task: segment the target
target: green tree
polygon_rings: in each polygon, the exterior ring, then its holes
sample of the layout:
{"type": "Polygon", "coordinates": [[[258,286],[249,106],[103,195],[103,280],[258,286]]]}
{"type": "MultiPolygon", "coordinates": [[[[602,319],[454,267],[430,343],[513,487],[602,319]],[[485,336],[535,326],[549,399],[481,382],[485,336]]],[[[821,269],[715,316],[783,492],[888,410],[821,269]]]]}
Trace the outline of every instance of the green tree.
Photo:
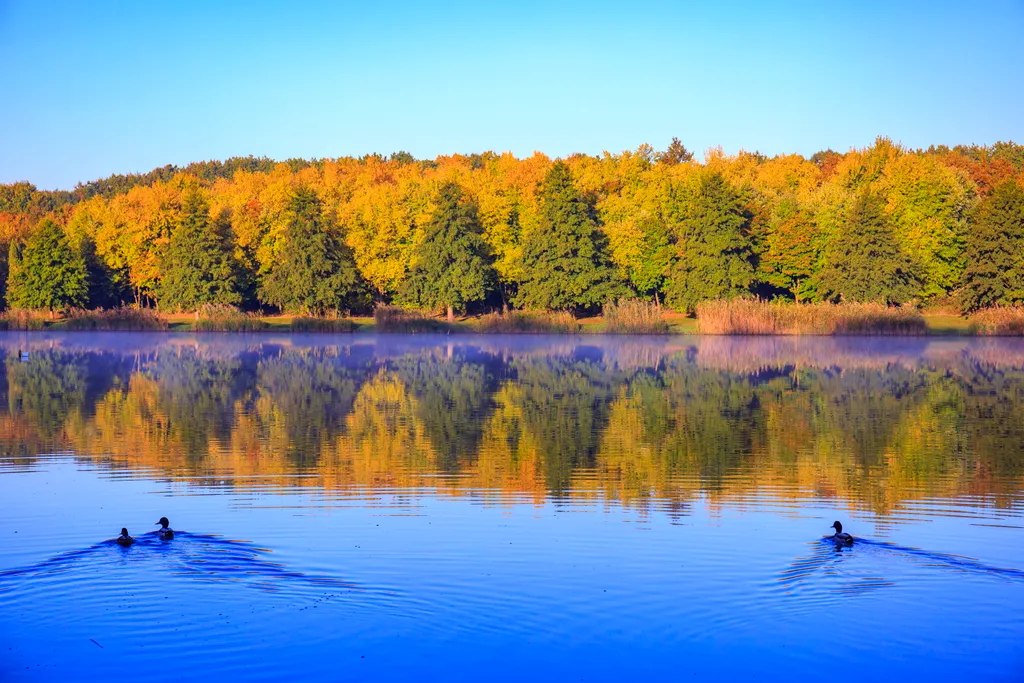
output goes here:
{"type": "Polygon", "coordinates": [[[657,155],[657,162],[667,165],[675,165],[681,163],[693,161],[693,153],[688,150],[677,137],[673,137],[671,143],[665,151],[657,155]]]}
{"type": "Polygon", "coordinates": [[[592,215],[592,207],[575,185],[569,168],[564,162],[556,162],[542,181],[539,193],[540,210],[537,229],[527,237],[523,249],[521,278],[515,300],[516,305],[529,309],[576,310],[601,304],[625,293],[625,287],[616,279],[606,251],[604,237],[598,230],[592,215]]]}
{"type": "Polygon", "coordinates": [[[193,310],[205,304],[238,304],[241,299],[238,289],[237,264],[234,259],[230,236],[224,233],[222,228],[211,223],[208,204],[196,190],[185,195],[180,222],[173,229],[166,251],[162,254],[161,263],[162,276],[157,290],[158,300],[162,308],[177,310],[193,310]]]}
{"type": "Polygon", "coordinates": [[[961,304],[965,311],[995,305],[1015,305],[1024,302],[1024,190],[1011,179],[999,185],[978,205],[970,227],[966,258],[967,266],[962,276],[963,287],[960,293],[961,304]]]}
{"type": "Polygon", "coordinates": [[[71,246],[63,229],[50,219],[44,219],[23,247],[15,242],[11,244],[7,295],[9,305],[16,308],[57,310],[86,305],[88,293],[88,278],[85,260],[80,252],[71,246]]]}
{"type": "Polygon", "coordinates": [[[817,276],[819,294],[823,299],[856,302],[902,303],[914,295],[916,281],[910,258],[899,249],[884,211],[881,196],[866,190],[859,194],[851,206],[839,231],[825,248],[825,266],[817,276]]]}
{"type": "Polygon", "coordinates": [[[644,295],[652,294],[657,298],[664,285],[666,274],[674,259],[675,249],[671,242],[671,237],[663,220],[658,216],[649,216],[639,221],[643,236],[640,245],[639,258],[630,264],[628,271],[630,281],[637,291],[644,295]]]}
{"type": "Polygon", "coordinates": [[[80,238],[78,247],[85,261],[88,277],[88,294],[87,299],[89,308],[115,308],[123,305],[126,301],[130,300],[132,295],[127,268],[113,268],[108,264],[97,254],[94,240],[86,234],[80,238]]]}
{"type": "Polygon", "coordinates": [[[749,291],[754,274],[752,245],[748,235],[749,217],[738,194],[720,172],[706,171],[695,175],[675,198],[671,229],[675,236],[678,257],[671,269],[666,284],[666,302],[673,308],[690,313],[699,302],[710,299],[731,298],[749,291]]]}
{"type": "Polygon", "coordinates": [[[321,315],[327,312],[356,308],[366,303],[366,290],[355,264],[350,250],[337,236],[333,227],[325,217],[321,201],[313,190],[307,187],[300,187],[289,203],[289,218],[285,233],[285,245],[276,261],[261,282],[260,290],[263,300],[283,310],[321,315]]]}
{"type": "Polygon", "coordinates": [[[445,308],[449,322],[454,321],[454,310],[464,310],[467,304],[483,300],[495,279],[486,243],[484,242],[476,205],[463,196],[462,189],[453,181],[441,186],[438,193],[436,210],[432,218],[424,227],[420,240],[413,253],[411,269],[400,289],[399,300],[404,303],[427,308],[445,308]]]}

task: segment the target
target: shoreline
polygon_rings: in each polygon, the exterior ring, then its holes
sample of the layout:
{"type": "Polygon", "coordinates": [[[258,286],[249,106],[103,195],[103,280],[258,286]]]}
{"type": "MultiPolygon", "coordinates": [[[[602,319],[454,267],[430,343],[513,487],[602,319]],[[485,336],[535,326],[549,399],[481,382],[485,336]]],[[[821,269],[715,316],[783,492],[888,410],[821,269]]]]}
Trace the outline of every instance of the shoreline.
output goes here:
{"type": "Polygon", "coordinates": [[[379,332],[372,316],[358,316],[344,319],[355,325],[353,330],[305,330],[292,328],[293,316],[268,316],[257,318],[264,326],[260,329],[230,330],[207,330],[195,329],[193,314],[172,314],[164,316],[168,322],[167,329],[88,329],[66,328],[62,319],[49,320],[39,329],[10,329],[2,331],[43,333],[50,332],[72,333],[83,332],[136,332],[198,334],[262,334],[271,333],[329,335],[439,335],[454,334],[462,336],[514,336],[535,335],[558,336],[643,336],[666,337],[690,336],[801,337],[942,337],[953,338],[1002,337],[1018,337],[1023,335],[1010,334],[998,335],[969,333],[967,319],[955,315],[941,314],[923,314],[928,330],[921,334],[848,333],[814,334],[805,333],[799,334],[736,334],[700,333],[696,319],[677,314],[669,314],[664,317],[670,328],[665,333],[616,333],[606,331],[604,320],[599,316],[578,319],[579,330],[575,332],[549,331],[495,332],[479,329],[477,325],[480,316],[464,317],[452,323],[437,321],[444,327],[435,331],[411,332],[392,331],[379,332]]]}

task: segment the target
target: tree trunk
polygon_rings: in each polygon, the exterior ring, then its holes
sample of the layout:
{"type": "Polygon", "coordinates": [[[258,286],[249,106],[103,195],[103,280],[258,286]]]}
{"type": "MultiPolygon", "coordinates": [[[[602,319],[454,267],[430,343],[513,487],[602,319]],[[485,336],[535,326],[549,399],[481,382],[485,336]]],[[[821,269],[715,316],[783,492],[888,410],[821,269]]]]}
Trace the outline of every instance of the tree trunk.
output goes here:
{"type": "Polygon", "coordinates": [[[447,320],[450,324],[454,322],[454,311],[452,305],[447,305],[447,320]]]}

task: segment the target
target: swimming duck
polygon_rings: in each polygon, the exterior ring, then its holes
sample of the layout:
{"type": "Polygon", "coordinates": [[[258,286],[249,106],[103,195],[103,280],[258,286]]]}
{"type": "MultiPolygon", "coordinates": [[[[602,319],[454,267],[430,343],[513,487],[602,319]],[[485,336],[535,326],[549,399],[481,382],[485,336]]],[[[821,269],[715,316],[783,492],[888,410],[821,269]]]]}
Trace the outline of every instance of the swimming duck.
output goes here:
{"type": "Polygon", "coordinates": [[[122,528],[120,536],[114,541],[119,545],[123,547],[127,547],[134,543],[134,539],[129,535],[126,528],[122,528]]]}
{"type": "Polygon", "coordinates": [[[842,524],[836,520],[832,526],[835,530],[835,534],[830,538],[838,544],[848,545],[852,545],[855,539],[849,534],[842,531],[842,524]]]}
{"type": "Polygon", "coordinates": [[[174,534],[173,530],[169,528],[169,520],[165,517],[161,517],[156,524],[160,525],[162,527],[158,531],[160,539],[166,541],[174,539],[174,534]]]}

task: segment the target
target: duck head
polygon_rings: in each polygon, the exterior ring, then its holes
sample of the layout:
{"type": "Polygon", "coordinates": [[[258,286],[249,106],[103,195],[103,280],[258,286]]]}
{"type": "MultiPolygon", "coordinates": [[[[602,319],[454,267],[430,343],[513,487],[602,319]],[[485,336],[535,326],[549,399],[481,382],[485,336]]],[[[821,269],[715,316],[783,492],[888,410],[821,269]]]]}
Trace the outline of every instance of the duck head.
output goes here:
{"type": "Polygon", "coordinates": [[[842,525],[839,521],[835,521],[832,526],[833,529],[835,529],[836,534],[842,533],[842,525]]]}
{"type": "Polygon", "coordinates": [[[128,537],[128,531],[126,528],[122,528],[121,531],[121,536],[124,537],[128,537]]]}
{"type": "Polygon", "coordinates": [[[156,524],[161,526],[161,527],[165,529],[168,528],[169,524],[169,520],[165,517],[161,517],[156,524]]]}

